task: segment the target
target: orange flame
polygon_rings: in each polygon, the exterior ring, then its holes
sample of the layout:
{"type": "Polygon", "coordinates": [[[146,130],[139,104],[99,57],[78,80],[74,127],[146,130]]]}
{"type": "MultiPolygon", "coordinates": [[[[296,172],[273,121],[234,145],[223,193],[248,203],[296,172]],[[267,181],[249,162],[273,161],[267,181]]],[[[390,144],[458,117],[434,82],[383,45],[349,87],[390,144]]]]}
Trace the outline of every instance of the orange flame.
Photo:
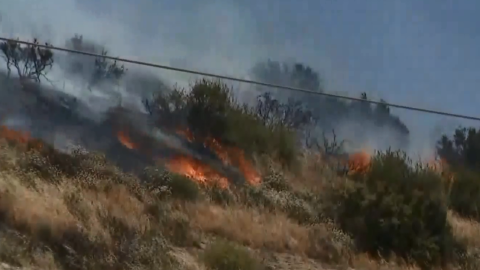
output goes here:
{"type": "Polygon", "coordinates": [[[221,145],[216,139],[211,139],[205,144],[213,150],[222,161],[226,165],[232,165],[237,167],[243,175],[247,182],[253,185],[258,185],[261,181],[259,173],[255,169],[252,163],[249,162],[245,157],[244,151],[238,148],[230,147],[228,148],[221,145]]]}
{"type": "Polygon", "coordinates": [[[186,176],[197,182],[206,184],[213,181],[218,183],[221,188],[227,188],[229,185],[228,179],[222,176],[217,172],[197,159],[187,156],[178,156],[170,160],[167,164],[167,168],[171,171],[175,173],[181,174],[186,176]]]}
{"type": "MultiPolygon", "coordinates": [[[[225,147],[217,140],[213,138],[207,138],[203,143],[205,147],[207,147],[213,151],[217,155],[224,165],[228,165],[237,167],[243,175],[246,180],[249,184],[254,185],[260,184],[261,180],[260,174],[256,170],[251,162],[248,161],[243,150],[238,148],[232,147],[225,147]]],[[[194,140],[193,135],[190,131],[186,130],[187,131],[177,131],[177,134],[180,134],[186,137],[187,140],[192,141],[194,140]]]]}
{"type": "Polygon", "coordinates": [[[351,154],[348,159],[348,164],[349,170],[353,173],[365,173],[369,166],[371,161],[371,156],[367,151],[363,150],[360,151],[352,154],[351,154]]]}
{"type": "MultiPolygon", "coordinates": [[[[243,175],[247,182],[253,185],[259,184],[261,180],[260,174],[256,170],[251,162],[248,161],[242,149],[231,147],[226,147],[222,145],[214,138],[208,138],[203,141],[203,145],[213,151],[225,165],[236,166],[243,175]]],[[[207,165],[203,163],[199,160],[188,156],[178,156],[167,162],[167,168],[172,171],[184,175],[201,182],[208,182],[210,177],[220,179],[221,185],[225,187],[228,186],[227,178],[223,177],[220,173],[216,172],[207,165]]],[[[118,139],[123,145],[129,149],[138,149],[139,147],[125,131],[120,131],[116,134],[118,139]]],[[[190,142],[194,142],[195,138],[192,132],[187,129],[177,129],[175,132],[190,142]]]]}
{"type": "Polygon", "coordinates": [[[0,126],[0,137],[7,139],[8,141],[12,141],[24,144],[31,140],[31,135],[27,132],[23,132],[10,129],[8,127],[4,126],[0,126]]]}
{"type": "Polygon", "coordinates": [[[245,179],[252,185],[257,185],[261,183],[261,179],[260,175],[256,169],[254,167],[252,163],[251,163],[245,158],[244,153],[241,149],[236,149],[237,153],[235,156],[237,157],[237,166],[244,176],[245,179]]]}
{"type": "Polygon", "coordinates": [[[36,139],[31,136],[29,132],[23,131],[19,131],[12,129],[8,128],[7,126],[1,125],[0,128],[0,138],[3,138],[10,142],[16,143],[16,144],[24,146],[27,146],[27,149],[40,149],[44,146],[43,145],[42,141],[36,139]]]}
{"type": "Polygon", "coordinates": [[[117,132],[117,137],[120,143],[121,143],[127,148],[133,150],[138,148],[137,144],[135,144],[128,134],[124,131],[121,131],[117,132]]]}

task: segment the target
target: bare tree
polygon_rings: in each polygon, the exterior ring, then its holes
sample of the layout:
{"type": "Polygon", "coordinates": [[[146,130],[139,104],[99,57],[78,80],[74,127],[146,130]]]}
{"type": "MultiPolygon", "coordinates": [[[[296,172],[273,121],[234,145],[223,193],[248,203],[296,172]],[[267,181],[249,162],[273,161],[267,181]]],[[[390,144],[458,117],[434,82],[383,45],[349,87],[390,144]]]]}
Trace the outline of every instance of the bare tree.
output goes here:
{"type": "Polygon", "coordinates": [[[316,138],[312,138],[311,131],[312,130],[307,130],[307,132],[305,142],[306,146],[311,149],[311,148],[315,147],[317,151],[320,151],[324,153],[328,156],[338,156],[342,154],[343,154],[343,149],[345,142],[346,144],[346,139],[339,142],[337,140],[337,136],[334,130],[332,128],[332,139],[330,139],[326,136],[325,132],[322,132],[323,140],[323,145],[320,144],[316,138]]]}
{"type": "Polygon", "coordinates": [[[73,37],[66,41],[66,47],[78,51],[96,54],[100,54],[102,56],[96,57],[93,62],[91,57],[83,55],[79,55],[71,53],[69,54],[70,66],[68,66],[70,73],[83,76],[88,79],[88,87],[89,91],[93,87],[104,82],[108,82],[116,84],[118,86],[119,81],[125,74],[127,70],[123,65],[118,64],[118,62],[107,59],[108,52],[104,46],[98,44],[91,40],[86,39],[81,35],[75,34],[73,37]]]}
{"type": "Polygon", "coordinates": [[[103,81],[108,81],[116,83],[122,78],[126,71],[124,65],[119,65],[116,60],[112,62],[108,60],[105,56],[109,55],[108,54],[107,50],[102,50],[101,55],[104,57],[96,57],[94,64],[94,70],[90,81],[89,90],[93,86],[103,81]]]}
{"type": "MultiPolygon", "coordinates": [[[[46,79],[46,75],[53,65],[53,53],[49,48],[45,48],[38,46],[40,45],[37,39],[34,39],[33,44],[25,45],[19,43],[15,41],[7,41],[0,43],[0,48],[3,54],[3,57],[6,62],[8,71],[8,77],[11,73],[12,67],[16,70],[21,81],[27,80],[31,80],[35,82],[40,82],[42,77],[46,79]]],[[[45,43],[46,46],[51,46],[47,43],[45,43]]]]}
{"type": "Polygon", "coordinates": [[[273,97],[271,93],[267,92],[258,96],[255,111],[256,115],[267,125],[271,125],[280,124],[288,128],[296,130],[300,130],[308,125],[311,125],[315,120],[312,113],[304,107],[301,101],[292,99],[290,97],[286,103],[281,103],[280,101],[273,97]]]}
{"type": "Polygon", "coordinates": [[[267,125],[271,125],[281,120],[281,106],[280,102],[276,99],[272,97],[271,93],[267,92],[267,93],[262,94],[257,97],[257,103],[255,108],[256,114],[260,119],[264,123],[267,125]]]}

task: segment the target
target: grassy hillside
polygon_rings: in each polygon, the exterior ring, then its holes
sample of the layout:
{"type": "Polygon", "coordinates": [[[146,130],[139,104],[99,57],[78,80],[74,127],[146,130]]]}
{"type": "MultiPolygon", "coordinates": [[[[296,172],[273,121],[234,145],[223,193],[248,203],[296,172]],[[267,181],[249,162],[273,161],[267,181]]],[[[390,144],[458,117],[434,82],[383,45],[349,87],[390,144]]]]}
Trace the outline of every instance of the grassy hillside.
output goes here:
{"type": "MultiPolygon", "coordinates": [[[[473,128],[455,130],[453,137],[442,136],[437,147],[440,160],[428,164],[416,163],[400,151],[346,153],[342,143],[323,135],[318,139],[318,130],[335,129],[340,123],[351,121],[360,129],[353,134],[360,144],[376,132],[394,131],[399,146],[408,145],[409,130],[384,103],[372,107],[368,102],[351,103],[325,98],[318,103],[303,95],[296,97],[276,95],[257,89],[261,94],[253,106],[238,103],[228,85],[220,81],[199,80],[189,89],[166,90],[166,85],[139,78],[137,82],[131,78],[129,88],[150,88],[158,95],[143,100],[148,116],[136,117],[128,109],[116,108],[109,111],[104,123],[90,123],[94,140],[102,136],[119,148],[112,152],[92,153],[79,149],[69,154],[62,153],[26,134],[4,127],[0,127],[0,269],[191,269],[222,270],[303,269],[478,269],[480,265],[480,132],[473,128]],[[165,133],[162,147],[152,133],[151,124],[165,133]],[[123,155],[130,156],[126,160],[117,167],[110,162],[123,155]],[[135,167],[135,174],[126,174],[126,167],[135,167]],[[137,170],[139,165],[150,165],[142,171],[137,170]]],[[[19,77],[18,84],[9,86],[5,99],[10,103],[18,96],[29,97],[32,122],[49,122],[54,127],[88,125],[74,119],[79,102],[66,96],[45,97],[40,86],[54,62],[53,51],[33,45],[22,46],[14,42],[3,42],[0,47],[7,64],[6,82],[11,79],[11,70],[19,77]]],[[[67,55],[62,57],[55,56],[55,63],[69,75],[86,82],[88,89],[118,86],[127,69],[113,61],[67,55]]],[[[309,67],[299,64],[288,66],[275,62],[269,62],[254,69],[257,78],[274,83],[283,79],[286,84],[323,92],[318,74],[309,67]]],[[[107,54],[106,50],[85,42],[82,36],[74,36],[67,45],[76,49],[107,54]]],[[[361,99],[368,100],[364,92],[361,99]]]]}
{"type": "Polygon", "coordinates": [[[146,168],[142,174],[130,175],[110,164],[101,153],[86,153],[79,150],[69,154],[61,153],[42,143],[5,128],[0,133],[0,235],[0,261],[9,266],[27,269],[194,269],[228,270],[267,269],[477,269],[480,265],[480,222],[451,206],[453,189],[456,196],[479,191],[462,189],[463,184],[478,181],[478,174],[469,174],[471,181],[457,181],[459,169],[450,170],[447,164],[426,165],[413,163],[400,152],[390,151],[373,155],[356,155],[345,161],[339,156],[327,155],[326,150],[308,151],[299,147],[295,131],[283,124],[282,119],[274,117],[266,121],[252,110],[237,103],[223,83],[200,80],[189,92],[176,91],[157,97],[150,105],[160,127],[182,130],[189,140],[210,151],[223,161],[238,169],[247,181],[234,183],[220,174],[207,173],[200,163],[194,166],[187,157],[159,161],[158,166],[146,168]],[[346,161],[350,169],[339,172],[336,165],[346,161]]]}

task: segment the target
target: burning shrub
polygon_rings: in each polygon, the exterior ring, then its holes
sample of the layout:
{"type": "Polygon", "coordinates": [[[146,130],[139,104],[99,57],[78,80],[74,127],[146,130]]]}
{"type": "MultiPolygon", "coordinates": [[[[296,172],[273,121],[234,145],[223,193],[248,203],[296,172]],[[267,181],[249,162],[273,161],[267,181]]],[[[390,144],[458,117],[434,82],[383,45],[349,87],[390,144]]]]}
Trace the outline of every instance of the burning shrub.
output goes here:
{"type": "Polygon", "coordinates": [[[382,255],[387,257],[394,253],[406,259],[416,261],[420,266],[427,267],[433,264],[446,262],[450,257],[452,250],[452,234],[450,226],[447,222],[447,213],[446,196],[441,177],[433,171],[420,165],[413,165],[403,153],[388,151],[384,153],[379,153],[372,159],[368,170],[354,173],[343,188],[339,188],[332,190],[336,219],[344,230],[352,234],[360,250],[382,255]]]}
{"type": "Polygon", "coordinates": [[[229,87],[220,81],[211,81],[204,79],[195,83],[190,92],[178,89],[166,94],[161,94],[150,100],[145,100],[144,105],[149,113],[156,118],[158,125],[183,131],[188,130],[190,141],[195,142],[198,146],[211,148],[212,141],[228,148],[233,147],[240,149],[248,156],[255,154],[274,156],[286,165],[292,165],[296,157],[295,140],[295,133],[282,124],[268,125],[257,115],[254,109],[236,102],[229,87]]]}
{"type": "Polygon", "coordinates": [[[205,249],[203,256],[203,260],[206,265],[208,269],[217,270],[258,270],[263,269],[263,266],[251,255],[249,251],[242,247],[237,246],[232,243],[228,242],[224,240],[218,240],[205,249]]]}

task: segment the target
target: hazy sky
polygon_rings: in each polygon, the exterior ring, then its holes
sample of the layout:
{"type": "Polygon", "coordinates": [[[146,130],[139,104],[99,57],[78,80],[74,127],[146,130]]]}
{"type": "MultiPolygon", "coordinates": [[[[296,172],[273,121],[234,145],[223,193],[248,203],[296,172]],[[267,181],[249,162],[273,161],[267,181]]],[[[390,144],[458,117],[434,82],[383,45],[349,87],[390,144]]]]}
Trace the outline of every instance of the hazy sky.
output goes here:
{"type": "MultiPolygon", "coordinates": [[[[267,59],[294,60],[303,62],[317,69],[324,79],[327,90],[359,95],[363,91],[393,102],[480,116],[480,50],[480,2],[473,0],[454,1],[440,0],[365,0],[359,1],[291,0],[107,0],[0,0],[1,23],[0,28],[2,35],[39,35],[59,45],[63,45],[64,40],[76,32],[108,45],[114,54],[150,61],[157,61],[236,76],[244,76],[255,61],[267,59]]],[[[429,123],[421,132],[425,135],[433,129],[460,124],[457,120],[396,111],[413,130],[429,123]]],[[[465,123],[480,126],[474,122],[465,123]]]]}

